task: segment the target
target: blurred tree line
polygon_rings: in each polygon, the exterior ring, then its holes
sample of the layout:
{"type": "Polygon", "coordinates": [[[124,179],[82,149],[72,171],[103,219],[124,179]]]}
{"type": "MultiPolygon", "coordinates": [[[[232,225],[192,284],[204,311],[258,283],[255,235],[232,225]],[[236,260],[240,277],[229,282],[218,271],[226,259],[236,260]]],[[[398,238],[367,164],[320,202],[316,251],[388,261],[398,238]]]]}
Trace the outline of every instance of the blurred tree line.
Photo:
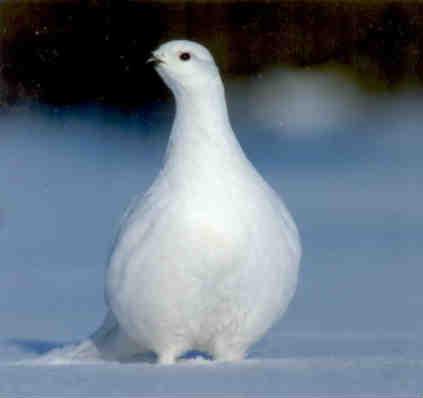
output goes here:
{"type": "Polygon", "coordinates": [[[10,104],[28,98],[51,104],[68,104],[88,102],[97,102],[131,108],[164,95],[164,89],[155,73],[144,64],[149,52],[162,42],[170,39],[185,38],[200,41],[212,50],[223,72],[230,76],[253,74],[277,65],[305,67],[322,64],[348,65],[363,80],[380,82],[379,88],[388,89],[407,82],[423,84],[423,4],[418,2],[387,2],[253,1],[162,1],[156,2],[119,0],[41,1],[7,1],[0,2],[0,99],[3,104],[10,104]]]}

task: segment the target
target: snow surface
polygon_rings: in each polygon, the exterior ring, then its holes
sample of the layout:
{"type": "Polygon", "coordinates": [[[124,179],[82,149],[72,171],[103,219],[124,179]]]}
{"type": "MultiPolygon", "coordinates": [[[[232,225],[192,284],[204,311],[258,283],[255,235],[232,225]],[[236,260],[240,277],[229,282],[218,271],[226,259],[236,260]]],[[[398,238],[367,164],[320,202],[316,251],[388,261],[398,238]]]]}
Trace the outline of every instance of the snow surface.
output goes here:
{"type": "MultiPolygon", "coordinates": [[[[147,394],[215,392],[240,393],[244,396],[283,392],[314,393],[421,393],[423,389],[423,297],[421,282],[423,278],[422,211],[422,95],[410,93],[392,98],[379,99],[369,115],[365,114],[358,125],[348,124],[319,135],[286,133],[277,122],[273,130],[245,117],[246,111],[233,113],[233,124],[249,156],[262,173],[283,196],[298,223],[305,248],[298,291],[286,315],[250,352],[248,359],[238,364],[212,363],[203,359],[187,359],[174,366],[158,366],[149,362],[122,364],[115,363],[67,364],[59,366],[42,366],[28,361],[51,349],[84,338],[98,326],[104,316],[103,287],[104,266],[118,221],[131,197],[146,188],[159,167],[170,123],[171,109],[142,110],[135,115],[122,115],[89,107],[67,110],[22,108],[0,116],[0,394],[10,397],[29,394],[44,395],[71,393],[129,396],[147,394]]],[[[230,107],[236,110],[243,107],[229,96],[230,107]]]]}

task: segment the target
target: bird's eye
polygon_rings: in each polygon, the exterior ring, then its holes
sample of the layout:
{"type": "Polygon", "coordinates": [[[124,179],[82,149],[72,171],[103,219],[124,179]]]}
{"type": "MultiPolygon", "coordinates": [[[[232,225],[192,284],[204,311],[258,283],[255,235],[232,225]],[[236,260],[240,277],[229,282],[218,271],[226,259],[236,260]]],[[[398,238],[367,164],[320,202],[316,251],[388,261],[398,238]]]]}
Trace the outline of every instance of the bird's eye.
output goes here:
{"type": "Polygon", "coordinates": [[[179,57],[180,59],[180,60],[184,61],[188,61],[191,57],[190,53],[186,52],[182,52],[184,53],[181,53],[179,57]]]}

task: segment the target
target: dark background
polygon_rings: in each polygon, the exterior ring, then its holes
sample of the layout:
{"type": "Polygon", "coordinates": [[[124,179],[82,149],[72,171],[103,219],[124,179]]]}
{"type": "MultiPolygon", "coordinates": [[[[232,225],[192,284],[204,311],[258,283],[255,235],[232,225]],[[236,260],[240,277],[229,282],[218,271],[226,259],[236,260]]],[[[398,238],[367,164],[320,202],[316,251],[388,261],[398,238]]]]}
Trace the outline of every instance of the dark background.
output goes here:
{"type": "Polygon", "coordinates": [[[2,105],[11,105],[25,98],[55,105],[93,102],[128,108],[138,107],[149,100],[167,95],[166,91],[153,71],[144,64],[149,52],[162,42],[177,38],[193,39],[202,42],[212,50],[224,74],[232,76],[254,74],[274,65],[288,65],[302,67],[329,63],[349,66],[367,90],[389,90],[407,82],[421,85],[423,78],[423,4],[396,2],[209,2],[198,1],[148,2],[119,0],[115,1],[13,1],[0,3],[0,52],[2,88],[0,98],[2,105]]]}

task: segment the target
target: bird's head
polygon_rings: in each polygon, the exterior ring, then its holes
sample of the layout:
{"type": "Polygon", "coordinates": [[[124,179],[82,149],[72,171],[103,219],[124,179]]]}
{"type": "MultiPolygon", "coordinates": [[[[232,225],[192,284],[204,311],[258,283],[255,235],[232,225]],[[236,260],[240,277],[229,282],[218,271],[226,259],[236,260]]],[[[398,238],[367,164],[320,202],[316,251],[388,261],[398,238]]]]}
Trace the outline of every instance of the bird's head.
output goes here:
{"type": "Polygon", "coordinates": [[[220,78],[218,69],[210,52],[203,46],[195,42],[184,40],[174,40],[166,43],[157,48],[151,55],[147,62],[152,63],[159,74],[164,81],[176,96],[186,94],[192,94],[205,89],[209,86],[215,83],[220,83],[220,78]]]}

